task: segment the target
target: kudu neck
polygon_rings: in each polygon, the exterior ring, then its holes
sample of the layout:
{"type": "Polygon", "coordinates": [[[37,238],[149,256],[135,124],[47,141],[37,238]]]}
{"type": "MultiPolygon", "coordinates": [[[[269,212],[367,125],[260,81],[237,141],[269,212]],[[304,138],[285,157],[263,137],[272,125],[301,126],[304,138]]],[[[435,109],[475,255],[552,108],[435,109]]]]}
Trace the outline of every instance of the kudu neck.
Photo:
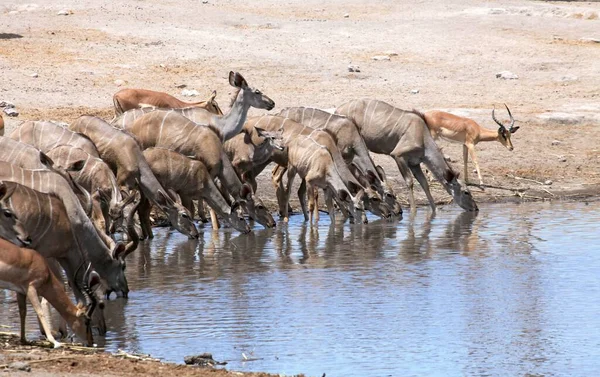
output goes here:
{"type": "Polygon", "coordinates": [[[247,113],[250,107],[250,104],[244,100],[244,91],[242,88],[238,93],[235,100],[228,113],[222,116],[213,115],[213,122],[220,130],[222,134],[222,140],[227,141],[239,133],[242,129],[247,117],[247,113]]]}

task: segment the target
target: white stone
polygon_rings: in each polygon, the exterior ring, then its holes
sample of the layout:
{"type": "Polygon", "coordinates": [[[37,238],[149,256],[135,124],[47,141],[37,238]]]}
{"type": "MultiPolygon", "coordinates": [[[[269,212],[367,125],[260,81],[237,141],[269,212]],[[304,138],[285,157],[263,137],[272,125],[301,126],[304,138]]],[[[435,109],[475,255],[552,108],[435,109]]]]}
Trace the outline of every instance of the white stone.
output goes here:
{"type": "Polygon", "coordinates": [[[600,38],[596,38],[584,37],[585,38],[580,38],[580,41],[588,43],[600,43],[600,38]]]}
{"type": "Polygon", "coordinates": [[[34,73],[29,74],[30,77],[35,78],[39,77],[38,73],[34,72],[34,73]]]}
{"type": "Polygon", "coordinates": [[[559,162],[565,162],[567,161],[566,157],[562,156],[559,156],[559,162]]]}
{"type": "Polygon", "coordinates": [[[357,65],[348,65],[348,71],[351,72],[361,72],[360,69],[361,68],[357,65]]]}
{"type": "Polygon", "coordinates": [[[200,94],[197,90],[193,89],[185,89],[181,91],[181,95],[183,96],[190,97],[197,96],[200,94]]]}
{"type": "Polygon", "coordinates": [[[372,60],[379,61],[387,61],[391,60],[389,55],[377,55],[372,57],[372,60]]]}
{"type": "Polygon", "coordinates": [[[518,79],[519,77],[515,74],[509,71],[502,71],[496,74],[496,78],[504,79],[505,80],[509,80],[518,79]]]}
{"type": "Polygon", "coordinates": [[[557,140],[553,140],[551,143],[552,146],[556,146],[561,144],[561,141],[557,140]]]}
{"type": "Polygon", "coordinates": [[[347,12],[345,15],[344,13],[344,18],[349,18],[350,16],[347,12]]]}
{"type": "Polygon", "coordinates": [[[409,92],[412,94],[417,94],[421,91],[418,89],[413,89],[409,92]]]}
{"type": "Polygon", "coordinates": [[[545,182],[544,180],[544,185],[552,185],[553,183],[553,181],[551,180],[546,180],[545,182]]]}
{"type": "Polygon", "coordinates": [[[69,15],[73,13],[71,10],[62,10],[58,12],[57,15],[69,15]]]}
{"type": "Polygon", "coordinates": [[[119,79],[118,79],[114,81],[114,84],[118,86],[121,86],[125,84],[125,80],[119,79]]]}

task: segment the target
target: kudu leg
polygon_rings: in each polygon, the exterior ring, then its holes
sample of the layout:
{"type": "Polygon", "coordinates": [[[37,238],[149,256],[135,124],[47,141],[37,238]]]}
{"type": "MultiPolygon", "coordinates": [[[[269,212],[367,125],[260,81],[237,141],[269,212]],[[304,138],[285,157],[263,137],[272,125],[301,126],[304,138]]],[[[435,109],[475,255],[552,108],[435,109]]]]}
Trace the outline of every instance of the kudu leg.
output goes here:
{"type": "Polygon", "coordinates": [[[287,183],[285,187],[284,198],[284,222],[288,222],[289,220],[289,200],[290,200],[292,184],[296,174],[296,170],[293,166],[289,166],[287,170],[287,183]]]}
{"type": "Polygon", "coordinates": [[[308,203],[309,209],[310,219],[310,223],[317,222],[319,221],[318,200],[318,188],[312,185],[308,185],[308,197],[309,205],[308,203]]]}
{"type": "Polygon", "coordinates": [[[144,194],[140,191],[141,195],[140,203],[138,207],[138,214],[142,231],[142,239],[152,239],[153,235],[151,226],[150,221],[150,214],[152,206],[150,202],[144,194]]]}
{"type": "Polygon", "coordinates": [[[409,193],[409,201],[411,212],[416,212],[416,205],[414,195],[414,186],[413,177],[408,166],[406,162],[403,158],[392,156],[396,162],[400,172],[407,186],[409,193]]]}
{"type": "Polygon", "coordinates": [[[468,184],[468,147],[465,145],[463,145],[463,178],[466,184],[467,182],[468,184]]]}
{"type": "Polygon", "coordinates": [[[436,207],[434,199],[430,191],[429,184],[424,173],[419,165],[409,165],[410,169],[417,180],[422,187],[426,195],[433,213],[436,211],[436,207]]]}
{"type": "Polygon", "coordinates": [[[197,202],[198,215],[202,223],[208,223],[209,221],[206,216],[206,214],[204,206],[205,203],[204,200],[200,199],[197,202]]]}
{"type": "Polygon", "coordinates": [[[306,201],[307,189],[306,181],[307,180],[303,179],[300,186],[298,190],[298,196],[302,210],[304,217],[305,221],[309,221],[309,218],[307,210],[307,205],[306,201]]]}

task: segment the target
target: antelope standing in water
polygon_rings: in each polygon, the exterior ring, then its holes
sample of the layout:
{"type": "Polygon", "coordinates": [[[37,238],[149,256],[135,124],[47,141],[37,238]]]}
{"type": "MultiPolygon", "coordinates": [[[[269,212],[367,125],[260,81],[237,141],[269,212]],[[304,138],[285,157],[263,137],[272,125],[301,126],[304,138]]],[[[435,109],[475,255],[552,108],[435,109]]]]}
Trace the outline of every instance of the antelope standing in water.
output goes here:
{"type": "MultiPolygon", "coordinates": [[[[68,127],[73,131],[80,132],[90,138],[95,144],[102,158],[116,174],[118,186],[126,186],[130,190],[139,188],[144,197],[141,205],[145,208],[145,201],[149,200],[160,208],[167,216],[173,226],[181,233],[191,238],[198,238],[198,233],[190,213],[182,206],[173,200],[155,177],[143,156],[141,148],[134,136],[116,128],[99,118],[91,116],[81,116],[68,127]]],[[[144,237],[153,238],[152,228],[149,222],[144,221],[141,223],[144,237]]]]}
{"type": "MultiPolygon", "coordinates": [[[[229,72],[229,84],[238,89],[233,97],[230,110],[225,115],[218,115],[204,109],[199,108],[183,109],[174,109],[169,113],[161,112],[166,116],[172,113],[179,113],[198,124],[213,126],[218,132],[222,141],[226,141],[238,134],[242,129],[246,120],[248,110],[251,107],[262,109],[271,110],[275,105],[274,101],[265,95],[259,90],[248,86],[246,80],[239,73],[229,72]]],[[[112,122],[117,127],[124,129],[129,129],[136,120],[143,115],[143,109],[141,110],[131,110],[112,122]]]]}
{"type": "Polygon", "coordinates": [[[515,133],[520,127],[514,127],[515,121],[507,105],[505,105],[510,118],[510,124],[507,129],[495,116],[495,109],[492,110],[492,119],[499,125],[499,129],[496,131],[482,127],[471,119],[440,111],[429,111],[424,114],[429,129],[434,140],[440,137],[446,140],[463,144],[464,181],[468,183],[468,155],[470,154],[476,169],[480,185],[483,185],[483,182],[474,146],[480,142],[489,141],[498,141],[510,151],[514,149],[511,139],[511,134],[515,133]]]}
{"type": "MultiPolygon", "coordinates": [[[[234,228],[243,233],[251,232],[248,225],[243,217],[238,216],[237,209],[240,205],[239,201],[230,206],[219,191],[203,163],[189,158],[178,153],[164,148],[148,148],[143,153],[155,175],[163,186],[179,195],[183,205],[193,213],[194,208],[191,200],[205,200],[218,215],[226,219],[234,228]]],[[[276,226],[273,220],[267,225],[271,227],[276,226]]],[[[218,224],[213,224],[213,228],[217,230],[218,224]]],[[[240,193],[240,197],[245,197],[245,193],[240,193]]],[[[248,189],[244,185],[241,190],[248,189]]]]}
{"type": "Polygon", "coordinates": [[[214,90],[208,100],[197,102],[184,102],[166,93],[143,89],[123,89],[114,94],[113,98],[113,102],[115,110],[115,119],[127,111],[132,109],[143,108],[155,109],[190,108],[201,108],[216,114],[222,115],[222,112],[218,104],[215,100],[217,94],[214,90]]]}
{"type": "Polygon", "coordinates": [[[248,214],[262,225],[268,227],[273,221],[271,215],[266,209],[258,197],[250,190],[245,197],[241,197],[243,183],[235,171],[223,149],[223,145],[218,130],[211,126],[205,126],[199,125],[180,114],[170,111],[158,110],[149,113],[136,120],[132,125],[127,126],[126,130],[135,135],[143,149],[154,147],[159,147],[172,150],[186,156],[190,156],[204,164],[213,179],[217,177],[236,201],[242,203],[248,214]]]}
{"type": "Polygon", "coordinates": [[[315,129],[325,129],[330,131],[335,136],[338,149],[341,153],[345,161],[349,165],[354,163],[356,167],[367,179],[369,183],[381,196],[396,217],[402,214],[402,209],[398,201],[391,185],[387,180],[385,173],[381,166],[375,166],[363,139],[353,121],[343,116],[333,114],[316,108],[296,107],[283,109],[278,115],[289,118],[308,127],[315,129]]]}
{"type": "Polygon", "coordinates": [[[458,176],[446,162],[440,150],[431,136],[424,117],[421,113],[414,111],[407,111],[396,108],[384,102],[371,99],[360,99],[351,101],[342,105],[336,109],[336,113],[350,118],[357,126],[367,146],[371,152],[389,155],[394,159],[409,189],[409,200],[412,212],[416,210],[416,206],[414,198],[412,173],[422,187],[434,212],[436,208],[434,200],[430,192],[429,184],[420,166],[421,161],[425,164],[434,176],[454,199],[457,204],[466,210],[473,211],[479,209],[466,185],[458,180],[458,176]]]}

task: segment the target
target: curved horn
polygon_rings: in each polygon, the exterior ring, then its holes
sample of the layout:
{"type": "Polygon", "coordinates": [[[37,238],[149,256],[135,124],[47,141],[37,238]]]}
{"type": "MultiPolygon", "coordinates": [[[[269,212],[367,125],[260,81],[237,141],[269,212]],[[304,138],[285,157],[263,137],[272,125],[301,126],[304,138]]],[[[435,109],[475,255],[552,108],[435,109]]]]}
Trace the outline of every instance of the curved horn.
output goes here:
{"type": "Polygon", "coordinates": [[[505,129],[505,127],[500,121],[499,122],[495,116],[495,105],[492,111],[492,118],[501,128],[505,129]]]}
{"type": "Polygon", "coordinates": [[[139,243],[139,236],[135,228],[134,220],[133,218],[137,210],[141,200],[138,200],[133,207],[129,213],[126,220],[126,227],[130,240],[126,246],[125,250],[120,258],[124,259],[131,253],[136,250],[139,243]]]}
{"type": "Polygon", "coordinates": [[[511,122],[510,126],[508,127],[511,129],[513,128],[515,121],[507,105],[505,104],[504,104],[506,108],[510,118],[511,122]]]}

